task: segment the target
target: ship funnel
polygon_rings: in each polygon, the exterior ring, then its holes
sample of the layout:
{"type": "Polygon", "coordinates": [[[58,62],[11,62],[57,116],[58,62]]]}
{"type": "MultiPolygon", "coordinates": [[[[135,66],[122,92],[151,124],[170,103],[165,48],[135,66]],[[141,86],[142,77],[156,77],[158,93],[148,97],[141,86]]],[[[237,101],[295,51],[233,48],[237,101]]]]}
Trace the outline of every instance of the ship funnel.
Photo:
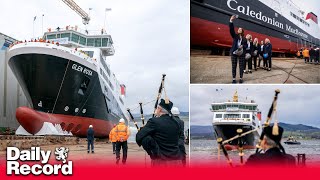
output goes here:
{"type": "Polygon", "coordinates": [[[236,91],[233,97],[233,102],[238,102],[238,95],[237,91],[236,91]]]}

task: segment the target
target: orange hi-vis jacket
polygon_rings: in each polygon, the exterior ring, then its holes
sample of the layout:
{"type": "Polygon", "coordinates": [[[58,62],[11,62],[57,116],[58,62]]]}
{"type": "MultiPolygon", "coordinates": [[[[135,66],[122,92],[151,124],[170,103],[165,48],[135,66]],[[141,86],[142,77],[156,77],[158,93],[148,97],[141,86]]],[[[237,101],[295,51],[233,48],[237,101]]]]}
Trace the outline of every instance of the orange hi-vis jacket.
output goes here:
{"type": "Polygon", "coordinates": [[[117,141],[124,142],[122,141],[127,141],[128,137],[129,139],[130,133],[129,128],[124,124],[126,123],[122,123],[120,122],[115,128],[115,132],[117,139],[117,141]]]}
{"type": "Polygon", "coordinates": [[[310,50],[307,49],[303,50],[302,54],[303,52],[303,57],[310,57],[309,52],[309,51],[310,50]]]}
{"type": "Polygon", "coordinates": [[[109,140],[112,142],[116,142],[117,140],[116,132],[115,131],[115,127],[110,131],[109,136],[109,140]]]}

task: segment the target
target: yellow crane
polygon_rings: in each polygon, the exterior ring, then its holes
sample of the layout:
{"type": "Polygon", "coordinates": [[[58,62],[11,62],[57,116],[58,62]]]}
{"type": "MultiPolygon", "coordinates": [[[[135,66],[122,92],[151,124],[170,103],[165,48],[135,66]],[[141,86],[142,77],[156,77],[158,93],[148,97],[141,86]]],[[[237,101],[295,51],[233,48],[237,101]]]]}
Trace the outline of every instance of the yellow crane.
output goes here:
{"type": "Polygon", "coordinates": [[[87,13],[78,5],[72,0],[61,0],[67,5],[81,17],[82,19],[83,24],[85,25],[89,24],[90,18],[88,13],[87,13]]]}

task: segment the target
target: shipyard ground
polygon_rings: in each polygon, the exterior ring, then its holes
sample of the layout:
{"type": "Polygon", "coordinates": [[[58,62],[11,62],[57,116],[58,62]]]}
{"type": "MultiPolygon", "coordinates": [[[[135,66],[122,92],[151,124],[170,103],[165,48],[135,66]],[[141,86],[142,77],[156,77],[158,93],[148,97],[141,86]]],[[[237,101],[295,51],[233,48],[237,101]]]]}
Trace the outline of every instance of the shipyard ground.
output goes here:
{"type": "MultiPolygon", "coordinates": [[[[94,165],[100,164],[98,165],[116,166],[116,159],[115,155],[112,150],[112,143],[106,143],[106,140],[99,140],[95,142],[94,147],[94,153],[87,153],[87,144],[86,139],[79,139],[81,140],[74,141],[70,140],[66,141],[60,141],[60,143],[54,142],[50,142],[45,145],[39,145],[41,148],[41,150],[51,150],[53,154],[56,147],[65,147],[69,148],[68,160],[72,160],[76,166],[78,164],[88,163],[94,165]]],[[[126,166],[143,165],[141,166],[150,167],[151,162],[149,156],[145,152],[142,147],[140,147],[135,143],[128,143],[128,156],[126,166]]],[[[0,163],[5,165],[6,157],[6,152],[5,148],[0,150],[0,163]]],[[[15,140],[11,140],[11,143],[16,143],[22,140],[18,140],[15,137],[15,140]]],[[[55,161],[55,156],[51,155],[50,161],[55,161]]],[[[187,153],[189,151],[189,146],[185,145],[187,153]]],[[[20,149],[27,149],[31,147],[32,146],[28,147],[20,147],[20,149]]],[[[122,167],[121,160],[118,166],[122,167]]],[[[26,137],[26,139],[22,141],[29,141],[26,137]]],[[[121,153],[121,159],[122,157],[122,151],[121,153]]],[[[29,143],[30,145],[33,143],[29,143]]]]}
{"type": "MultiPolygon", "coordinates": [[[[272,70],[268,71],[261,69],[259,69],[251,74],[244,74],[243,81],[247,84],[311,84],[320,83],[320,65],[310,64],[305,64],[303,59],[293,58],[272,58],[272,70]]],[[[230,84],[232,80],[231,63],[230,56],[217,56],[211,55],[191,54],[190,61],[190,79],[191,83],[204,84],[230,84]]],[[[239,78],[239,67],[237,67],[237,81],[239,78]]]]}

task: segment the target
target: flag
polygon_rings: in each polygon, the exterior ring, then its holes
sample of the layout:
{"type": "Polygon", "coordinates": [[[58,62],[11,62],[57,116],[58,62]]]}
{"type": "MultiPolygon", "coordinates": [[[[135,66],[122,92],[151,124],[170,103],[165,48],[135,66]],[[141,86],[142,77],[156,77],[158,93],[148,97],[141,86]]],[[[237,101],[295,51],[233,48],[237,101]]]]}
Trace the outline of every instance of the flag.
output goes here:
{"type": "Polygon", "coordinates": [[[37,16],[35,16],[34,18],[34,22],[36,20],[37,16]]]}

